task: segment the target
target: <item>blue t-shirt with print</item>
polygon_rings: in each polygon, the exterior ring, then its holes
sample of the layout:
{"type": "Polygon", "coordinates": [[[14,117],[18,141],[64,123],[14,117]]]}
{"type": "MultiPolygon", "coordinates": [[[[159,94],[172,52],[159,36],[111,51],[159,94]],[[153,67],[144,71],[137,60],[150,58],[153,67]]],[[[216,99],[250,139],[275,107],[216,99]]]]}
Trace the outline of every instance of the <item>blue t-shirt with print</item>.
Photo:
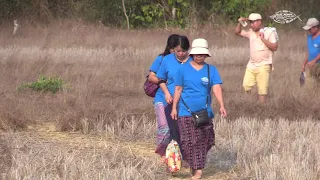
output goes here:
{"type": "Polygon", "coordinates": [[[213,111],[211,107],[211,92],[209,92],[208,85],[209,78],[208,77],[208,65],[210,69],[210,91],[213,85],[222,84],[222,80],[221,79],[218,71],[216,67],[208,64],[205,64],[200,70],[196,70],[191,64],[192,63],[187,63],[181,67],[176,77],[175,86],[182,86],[183,88],[180,99],[179,105],[179,109],[178,111],[179,117],[186,116],[191,116],[191,114],[186,107],[182,102],[181,97],[193,113],[195,112],[206,108],[206,105],[208,94],[210,95],[207,107],[209,117],[213,118],[214,116],[213,111]]]}
{"type": "MultiPolygon", "coordinates": [[[[166,56],[165,56],[159,69],[156,75],[159,79],[166,80],[167,82],[166,84],[169,91],[172,96],[173,96],[175,87],[175,78],[178,71],[182,64],[184,64],[189,63],[192,59],[190,56],[186,63],[182,63],[176,59],[176,55],[173,53],[166,56]]],[[[166,106],[167,102],[166,104],[165,96],[162,90],[158,90],[155,97],[154,102],[163,102],[166,106]],[[158,92],[161,91],[162,93],[158,92]]]]}
{"type": "MultiPolygon", "coordinates": [[[[319,55],[320,55],[320,36],[319,36],[314,39],[312,39],[312,35],[308,35],[308,41],[307,39],[308,47],[308,52],[309,54],[308,59],[309,63],[311,61],[319,55]]],[[[317,61],[317,63],[320,63],[320,61],[317,61]]]]}

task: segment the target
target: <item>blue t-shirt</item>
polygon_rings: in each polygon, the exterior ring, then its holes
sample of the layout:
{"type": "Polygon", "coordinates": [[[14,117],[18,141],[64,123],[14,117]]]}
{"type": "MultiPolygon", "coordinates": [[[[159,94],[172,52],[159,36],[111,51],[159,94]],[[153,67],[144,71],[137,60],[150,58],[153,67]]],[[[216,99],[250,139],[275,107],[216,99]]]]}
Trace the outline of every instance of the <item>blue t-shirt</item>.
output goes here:
{"type": "MultiPolygon", "coordinates": [[[[175,78],[178,71],[182,64],[184,64],[189,63],[192,59],[190,56],[186,63],[182,63],[176,59],[176,55],[173,53],[164,57],[164,58],[160,67],[160,68],[156,74],[159,79],[166,80],[167,82],[167,87],[171,95],[173,96],[175,87],[175,78]]],[[[166,105],[165,95],[164,94],[161,88],[159,88],[160,90],[158,90],[154,99],[154,102],[162,102],[166,105]]]]}
{"type": "Polygon", "coordinates": [[[157,72],[159,69],[163,59],[163,56],[161,55],[157,56],[156,58],[150,67],[149,71],[156,73],[157,73],[157,72]]]}
{"type": "Polygon", "coordinates": [[[191,64],[192,63],[187,63],[181,67],[176,77],[176,81],[175,82],[176,86],[182,86],[183,89],[181,95],[179,105],[179,109],[178,111],[179,117],[184,116],[191,116],[191,114],[186,107],[182,102],[181,97],[193,113],[195,112],[206,108],[206,104],[208,95],[209,95],[209,99],[207,109],[209,117],[213,117],[214,115],[211,106],[211,92],[207,92],[209,91],[208,86],[208,65],[210,68],[210,91],[213,85],[222,84],[222,81],[216,67],[208,64],[205,64],[200,70],[196,70],[191,64]]]}
{"type": "MultiPolygon", "coordinates": [[[[312,35],[308,35],[307,44],[308,42],[308,52],[309,54],[308,59],[309,63],[311,61],[319,55],[320,55],[320,36],[319,36],[314,39],[312,39],[312,35]]],[[[320,63],[320,61],[317,61],[317,63],[320,63]]]]}

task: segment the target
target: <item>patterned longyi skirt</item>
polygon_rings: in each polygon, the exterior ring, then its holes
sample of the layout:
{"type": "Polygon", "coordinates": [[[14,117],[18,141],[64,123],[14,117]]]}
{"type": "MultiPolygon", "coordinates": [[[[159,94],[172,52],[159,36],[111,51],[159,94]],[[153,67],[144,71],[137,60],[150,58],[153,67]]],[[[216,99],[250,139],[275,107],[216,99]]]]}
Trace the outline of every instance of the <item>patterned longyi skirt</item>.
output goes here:
{"type": "Polygon", "coordinates": [[[182,117],[179,117],[178,122],[180,134],[180,146],[182,154],[184,160],[188,162],[190,168],[195,169],[203,169],[205,166],[206,161],[206,157],[208,152],[214,144],[215,136],[213,123],[211,123],[207,126],[201,128],[197,128],[195,127],[191,116],[186,116],[182,117]]]}

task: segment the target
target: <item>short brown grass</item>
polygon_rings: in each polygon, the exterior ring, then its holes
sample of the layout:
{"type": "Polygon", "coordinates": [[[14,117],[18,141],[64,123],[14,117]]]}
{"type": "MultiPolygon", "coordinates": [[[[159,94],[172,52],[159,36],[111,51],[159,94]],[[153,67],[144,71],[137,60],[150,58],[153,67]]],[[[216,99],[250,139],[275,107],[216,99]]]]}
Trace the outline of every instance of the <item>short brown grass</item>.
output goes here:
{"type": "MultiPolygon", "coordinates": [[[[233,34],[231,29],[201,29],[197,31],[175,31],[149,30],[129,31],[96,27],[87,25],[61,24],[46,28],[36,27],[23,27],[21,33],[16,37],[10,37],[10,28],[0,28],[0,100],[0,129],[8,131],[23,129],[38,123],[54,123],[58,131],[75,131],[90,135],[98,135],[122,142],[127,141],[153,143],[154,139],[155,127],[152,99],[144,95],[142,87],[148,68],[157,54],[163,50],[167,36],[172,32],[186,34],[190,39],[202,37],[208,39],[213,57],[207,61],[217,66],[223,80],[224,97],[229,115],[226,120],[220,120],[218,112],[216,118],[217,146],[210,152],[208,167],[204,177],[210,179],[225,175],[224,179],[319,179],[319,152],[319,124],[317,120],[319,116],[320,95],[317,89],[309,90],[299,87],[299,73],[305,50],[305,34],[299,31],[284,32],[280,30],[280,47],[275,57],[275,70],[272,74],[270,89],[270,101],[264,105],[257,104],[255,95],[245,96],[242,87],[242,79],[248,57],[248,41],[233,34]],[[54,94],[44,92],[22,91],[16,90],[22,83],[36,80],[40,75],[58,75],[70,86],[67,90],[54,94]]],[[[26,137],[17,133],[4,133],[4,143],[0,144],[11,158],[6,165],[9,169],[5,176],[10,179],[82,179],[103,179],[110,176],[116,179],[166,179],[163,169],[159,170],[156,159],[127,154],[126,151],[101,147],[96,150],[94,145],[88,150],[77,149],[80,145],[65,146],[64,143],[55,143],[50,140],[33,137],[27,139],[26,149],[21,147],[26,137]],[[119,157],[119,162],[110,162],[110,156],[119,157]],[[114,151],[122,152],[124,156],[114,153],[114,151]]],[[[214,101],[213,106],[217,113],[218,109],[214,101]]],[[[180,177],[188,177],[182,173],[180,177]]]]}

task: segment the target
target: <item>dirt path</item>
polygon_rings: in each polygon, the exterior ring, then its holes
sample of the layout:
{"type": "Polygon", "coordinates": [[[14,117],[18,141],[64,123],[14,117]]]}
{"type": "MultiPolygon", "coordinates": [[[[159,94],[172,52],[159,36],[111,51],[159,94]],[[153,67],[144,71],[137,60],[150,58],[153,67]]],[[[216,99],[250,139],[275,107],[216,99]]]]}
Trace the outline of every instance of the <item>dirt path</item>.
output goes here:
{"type": "MultiPolygon", "coordinates": [[[[116,139],[112,137],[102,136],[87,135],[77,132],[62,132],[56,131],[55,125],[48,123],[45,124],[29,126],[27,131],[20,133],[28,136],[36,141],[55,142],[71,147],[82,147],[83,150],[87,149],[98,149],[103,150],[111,146],[119,146],[123,150],[129,154],[133,154],[140,157],[148,159],[151,158],[159,158],[154,152],[154,144],[151,142],[133,142],[122,140],[116,139]]],[[[204,170],[203,179],[206,180],[218,180],[233,179],[233,175],[229,173],[223,172],[218,169],[211,167],[209,167],[204,170]]],[[[182,170],[172,176],[168,176],[168,179],[177,180],[190,179],[189,169],[183,168],[182,170]]]]}

